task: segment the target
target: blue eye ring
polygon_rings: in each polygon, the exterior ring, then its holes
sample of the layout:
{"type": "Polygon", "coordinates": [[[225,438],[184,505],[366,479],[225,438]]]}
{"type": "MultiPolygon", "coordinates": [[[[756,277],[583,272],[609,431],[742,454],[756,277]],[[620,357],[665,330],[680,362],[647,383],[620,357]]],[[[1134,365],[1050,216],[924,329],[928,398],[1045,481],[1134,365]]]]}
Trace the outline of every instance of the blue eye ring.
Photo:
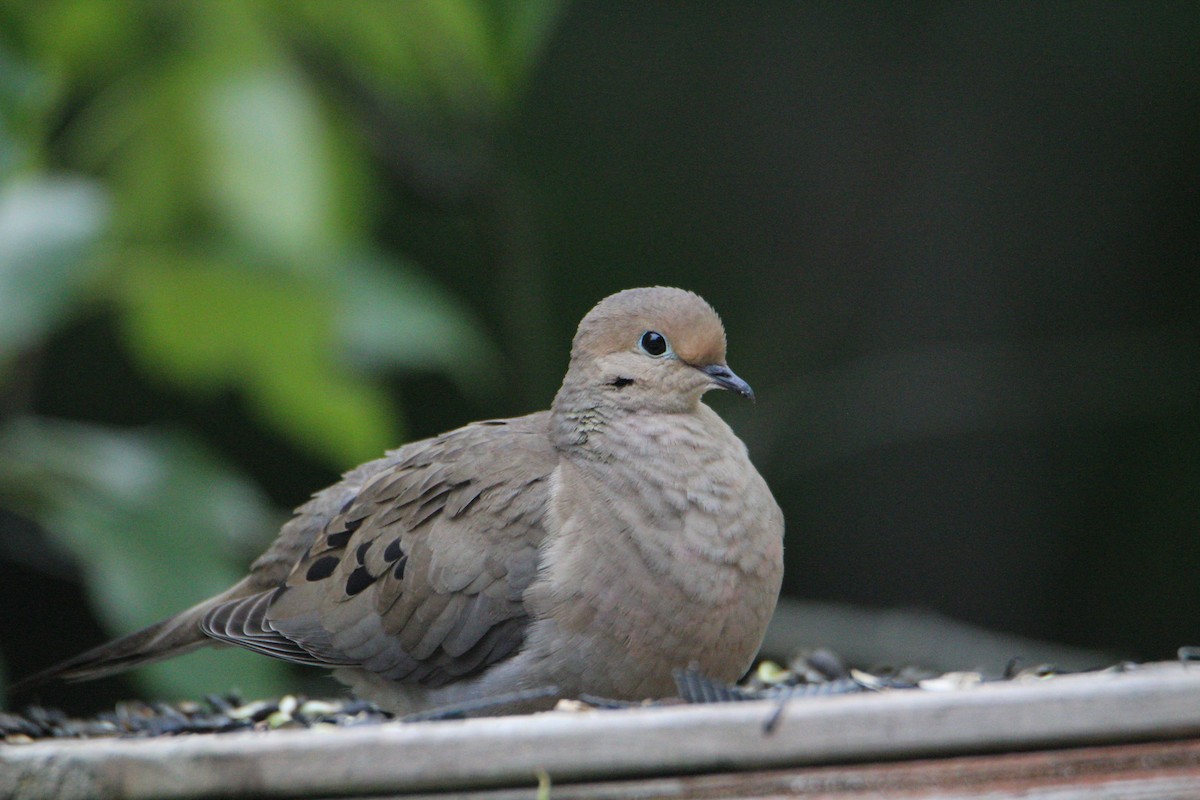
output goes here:
{"type": "Polygon", "coordinates": [[[656,358],[661,358],[673,353],[672,349],[666,337],[657,331],[647,330],[639,338],[638,343],[638,347],[641,351],[650,356],[656,358]]]}

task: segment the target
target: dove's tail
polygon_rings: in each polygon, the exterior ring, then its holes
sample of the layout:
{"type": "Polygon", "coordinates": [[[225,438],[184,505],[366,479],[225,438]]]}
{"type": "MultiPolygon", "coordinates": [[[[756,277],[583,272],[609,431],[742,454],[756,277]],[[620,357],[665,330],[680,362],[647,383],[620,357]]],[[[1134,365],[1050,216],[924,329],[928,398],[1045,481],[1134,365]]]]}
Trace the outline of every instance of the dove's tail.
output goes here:
{"type": "Polygon", "coordinates": [[[221,643],[207,636],[201,629],[200,622],[211,609],[220,604],[257,591],[248,578],[221,594],[200,603],[180,613],[137,631],[86,651],[27,677],[9,686],[9,695],[18,695],[38,686],[56,680],[74,682],[101,678],[186,653],[204,646],[220,646],[221,643]]]}

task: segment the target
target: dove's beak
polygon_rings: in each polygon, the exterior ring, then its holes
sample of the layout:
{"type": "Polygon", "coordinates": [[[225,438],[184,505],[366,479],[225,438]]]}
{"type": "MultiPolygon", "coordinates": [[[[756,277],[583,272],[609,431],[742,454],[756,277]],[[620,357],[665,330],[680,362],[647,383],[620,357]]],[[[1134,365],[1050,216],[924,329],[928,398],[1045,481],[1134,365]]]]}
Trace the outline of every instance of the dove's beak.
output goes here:
{"type": "Polygon", "coordinates": [[[712,364],[699,369],[709,376],[719,388],[731,390],[742,396],[754,400],[754,393],[751,387],[724,364],[712,364]]]}

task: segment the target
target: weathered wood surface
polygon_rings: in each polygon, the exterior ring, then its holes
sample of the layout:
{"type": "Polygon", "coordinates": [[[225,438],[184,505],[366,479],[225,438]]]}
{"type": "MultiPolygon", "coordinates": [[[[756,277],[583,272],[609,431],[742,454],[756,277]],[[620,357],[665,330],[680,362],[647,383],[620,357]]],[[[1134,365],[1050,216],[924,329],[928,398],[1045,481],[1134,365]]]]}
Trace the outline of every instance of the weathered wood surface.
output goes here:
{"type": "Polygon", "coordinates": [[[520,788],[530,792],[540,769],[552,776],[556,796],[567,796],[569,783],[735,772],[1200,737],[1200,670],[1167,663],[1127,673],[1071,676],[1031,683],[987,684],[973,689],[941,692],[910,691],[789,701],[772,732],[763,725],[778,710],[776,703],[762,702],[389,725],[332,731],[282,731],[136,740],[69,741],[0,746],[0,797],[111,798],[390,796],[434,791],[520,788]]]}
{"type": "MultiPolygon", "coordinates": [[[[595,782],[552,786],[552,800],[725,800],[729,798],[794,798],[840,800],[920,800],[1195,800],[1200,794],[1200,740],[1191,740],[980,756],[965,756],[858,765],[789,768],[777,770],[595,782]]],[[[457,800],[531,800],[535,792],[528,788],[454,792],[457,800]]],[[[407,800],[446,800],[446,793],[390,796],[407,800]]]]}

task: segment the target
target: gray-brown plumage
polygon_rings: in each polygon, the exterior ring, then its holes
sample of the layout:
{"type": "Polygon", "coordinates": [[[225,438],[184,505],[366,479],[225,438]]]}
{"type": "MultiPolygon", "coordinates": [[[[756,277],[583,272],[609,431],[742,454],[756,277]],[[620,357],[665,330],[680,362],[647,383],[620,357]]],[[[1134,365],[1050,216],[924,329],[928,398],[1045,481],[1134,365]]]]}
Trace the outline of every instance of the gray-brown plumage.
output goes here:
{"type": "Polygon", "coordinates": [[[672,670],[693,664],[712,678],[736,681],[751,664],[775,605],[782,573],[782,514],[734,432],[700,400],[706,390],[723,387],[751,397],[750,388],[725,365],[725,330],[711,307],[690,291],[662,287],[624,291],[602,301],[583,319],[574,340],[568,372],[549,412],[478,423],[401,448],[357,468],[301,506],[246,578],[224,593],[143,631],[90,651],[36,677],[93,678],[209,644],[229,643],[293,662],[329,667],[359,694],[401,713],[553,686],[552,697],[591,695],[632,700],[672,695],[672,670]]]}

